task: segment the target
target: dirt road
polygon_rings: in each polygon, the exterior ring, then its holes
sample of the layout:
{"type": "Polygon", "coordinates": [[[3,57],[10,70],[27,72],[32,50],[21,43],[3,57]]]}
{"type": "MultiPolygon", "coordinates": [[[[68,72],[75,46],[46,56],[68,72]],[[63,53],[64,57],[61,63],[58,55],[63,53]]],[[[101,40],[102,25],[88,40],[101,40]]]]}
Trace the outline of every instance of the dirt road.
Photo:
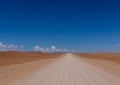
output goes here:
{"type": "MultiPolygon", "coordinates": [[[[29,74],[23,77],[18,78],[16,79],[10,80],[8,84],[3,84],[1,83],[2,81],[0,80],[0,85],[120,85],[120,77],[118,76],[113,75],[102,70],[81,59],[78,59],[76,56],[76,55],[71,54],[67,54],[62,57],[55,60],[51,63],[50,63],[43,68],[42,69],[37,67],[37,69],[36,69],[29,74]]],[[[38,65],[39,60],[37,63],[32,63],[38,65]]],[[[11,75],[11,79],[13,77],[15,77],[11,75]]],[[[16,69],[15,67],[14,69],[16,69]]],[[[15,76],[15,73],[14,74],[15,76]]]]}

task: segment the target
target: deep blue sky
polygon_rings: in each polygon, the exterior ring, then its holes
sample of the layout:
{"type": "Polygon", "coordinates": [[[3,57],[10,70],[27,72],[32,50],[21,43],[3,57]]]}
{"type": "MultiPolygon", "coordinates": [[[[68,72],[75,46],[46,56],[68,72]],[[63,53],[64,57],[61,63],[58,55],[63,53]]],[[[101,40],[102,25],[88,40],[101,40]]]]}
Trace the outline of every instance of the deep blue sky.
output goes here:
{"type": "Polygon", "coordinates": [[[22,44],[25,46],[25,50],[32,50],[33,46],[38,44],[42,46],[49,47],[47,46],[55,45],[59,48],[63,48],[74,49],[81,51],[94,52],[103,50],[107,51],[111,51],[120,52],[120,47],[116,45],[120,43],[120,1],[118,0],[58,0],[60,1],[52,0],[17,0],[0,0],[0,42],[2,42],[8,44],[22,44]]]}

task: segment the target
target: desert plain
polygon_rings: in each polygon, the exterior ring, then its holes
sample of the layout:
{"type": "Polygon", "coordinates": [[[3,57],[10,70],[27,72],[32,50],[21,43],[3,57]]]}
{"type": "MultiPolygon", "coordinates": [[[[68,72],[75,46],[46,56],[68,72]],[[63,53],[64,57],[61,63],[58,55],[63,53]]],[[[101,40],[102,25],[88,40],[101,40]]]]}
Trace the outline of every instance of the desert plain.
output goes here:
{"type": "Polygon", "coordinates": [[[10,51],[6,52],[0,52],[0,85],[120,85],[120,54],[118,53],[51,53],[31,52],[21,52],[13,51],[10,51]]]}

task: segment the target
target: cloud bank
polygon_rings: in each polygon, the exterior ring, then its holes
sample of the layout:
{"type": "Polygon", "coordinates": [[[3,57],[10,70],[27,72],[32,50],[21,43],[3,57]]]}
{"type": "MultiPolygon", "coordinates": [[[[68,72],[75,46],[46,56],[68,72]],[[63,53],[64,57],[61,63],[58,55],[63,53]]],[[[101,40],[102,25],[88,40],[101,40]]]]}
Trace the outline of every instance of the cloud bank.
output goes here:
{"type": "MultiPolygon", "coordinates": [[[[50,46],[51,47],[46,47],[46,48],[39,45],[36,45],[33,47],[34,51],[47,53],[60,52],[75,52],[75,50],[69,50],[65,48],[58,48],[54,45],[50,46]]],[[[24,46],[22,45],[6,44],[5,44],[1,42],[0,43],[0,51],[25,51],[24,48],[24,46]]]]}
{"type": "Polygon", "coordinates": [[[34,51],[47,52],[51,53],[54,52],[71,52],[69,50],[64,48],[64,49],[57,48],[57,47],[53,45],[54,46],[50,46],[50,48],[45,48],[38,45],[34,46],[34,51]]]}
{"type": "Polygon", "coordinates": [[[24,45],[17,46],[19,45],[9,44],[11,45],[3,44],[1,41],[0,43],[0,51],[18,51],[22,50],[23,46],[24,45]]]}

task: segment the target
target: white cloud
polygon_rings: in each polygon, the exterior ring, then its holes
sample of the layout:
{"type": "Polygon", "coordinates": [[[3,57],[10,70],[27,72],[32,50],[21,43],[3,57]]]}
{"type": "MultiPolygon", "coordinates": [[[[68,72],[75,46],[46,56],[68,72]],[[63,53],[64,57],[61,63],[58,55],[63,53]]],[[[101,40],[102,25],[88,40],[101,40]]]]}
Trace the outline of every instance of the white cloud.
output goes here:
{"type": "Polygon", "coordinates": [[[67,49],[63,49],[64,52],[68,52],[70,50],[67,49]]]}
{"type": "Polygon", "coordinates": [[[5,50],[6,49],[6,45],[4,45],[4,44],[0,42],[0,51],[5,50]]]}
{"type": "Polygon", "coordinates": [[[5,48],[7,46],[5,45],[4,44],[0,42],[0,48],[5,48]]]}
{"type": "Polygon", "coordinates": [[[56,51],[57,47],[56,49],[56,46],[51,46],[51,50],[56,51]]]}
{"type": "Polygon", "coordinates": [[[57,52],[61,52],[63,50],[60,49],[56,49],[57,52]]]}
{"type": "Polygon", "coordinates": [[[40,51],[40,49],[39,45],[35,45],[37,46],[34,46],[34,50],[36,51],[40,51]]]}
{"type": "Polygon", "coordinates": [[[45,52],[44,51],[46,50],[44,48],[39,46],[40,45],[36,45],[35,47],[34,45],[34,50],[37,51],[45,52]]]}
{"type": "Polygon", "coordinates": [[[10,51],[17,50],[15,51],[20,50],[22,50],[20,49],[24,46],[22,45],[20,45],[20,46],[12,44],[8,45],[4,44],[0,42],[0,51],[10,51]]]}
{"type": "Polygon", "coordinates": [[[40,45],[35,45],[37,46],[34,46],[34,51],[49,52],[71,52],[67,49],[62,49],[58,48],[55,46],[53,45],[49,47],[51,48],[45,48],[38,46],[40,45]]]}

